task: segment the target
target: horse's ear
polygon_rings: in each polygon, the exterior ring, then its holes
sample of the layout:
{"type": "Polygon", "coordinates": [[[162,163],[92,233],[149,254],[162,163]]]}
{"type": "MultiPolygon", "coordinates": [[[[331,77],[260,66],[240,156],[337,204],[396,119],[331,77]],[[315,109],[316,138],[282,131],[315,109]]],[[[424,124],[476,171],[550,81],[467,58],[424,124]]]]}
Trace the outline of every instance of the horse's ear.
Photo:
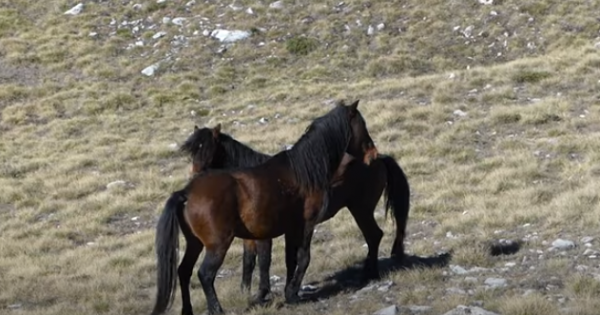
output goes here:
{"type": "Polygon", "coordinates": [[[357,113],[357,108],[359,101],[360,100],[356,100],[356,101],[349,105],[348,106],[349,110],[349,115],[352,119],[357,113]]]}
{"type": "Polygon", "coordinates": [[[213,136],[214,138],[218,138],[219,135],[221,131],[221,125],[220,123],[216,125],[212,130],[213,136]]]}

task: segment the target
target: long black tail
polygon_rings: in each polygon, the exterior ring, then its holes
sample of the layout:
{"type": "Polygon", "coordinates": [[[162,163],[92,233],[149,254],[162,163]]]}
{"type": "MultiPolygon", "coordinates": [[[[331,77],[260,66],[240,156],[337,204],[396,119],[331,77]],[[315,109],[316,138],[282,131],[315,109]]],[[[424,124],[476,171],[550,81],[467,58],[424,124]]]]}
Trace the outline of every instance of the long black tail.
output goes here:
{"type": "Polygon", "coordinates": [[[385,197],[386,217],[389,210],[391,209],[396,223],[396,237],[391,252],[391,256],[400,259],[404,258],[404,241],[410,205],[410,188],[405,174],[401,168],[393,158],[389,156],[380,154],[378,158],[384,162],[387,172],[387,183],[385,191],[385,197]]]}
{"type": "Polygon", "coordinates": [[[179,228],[178,215],[184,208],[185,203],[187,199],[187,195],[185,189],[172,193],[166,203],[157,225],[157,229],[155,239],[155,243],[157,258],[157,291],[156,300],[152,315],[162,314],[169,309],[173,301],[175,293],[175,288],[177,284],[177,272],[179,237],[179,228]]]}

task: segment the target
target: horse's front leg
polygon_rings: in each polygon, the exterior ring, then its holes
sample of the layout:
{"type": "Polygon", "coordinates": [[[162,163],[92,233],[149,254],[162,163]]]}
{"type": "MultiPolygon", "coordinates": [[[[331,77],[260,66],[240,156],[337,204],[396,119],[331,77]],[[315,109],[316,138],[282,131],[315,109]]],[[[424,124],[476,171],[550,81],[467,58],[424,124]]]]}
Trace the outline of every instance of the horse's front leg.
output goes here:
{"type": "MultiPolygon", "coordinates": [[[[297,303],[300,299],[299,295],[298,295],[302,281],[310,262],[310,245],[313,234],[315,223],[311,224],[305,224],[304,231],[296,241],[300,244],[297,247],[295,255],[296,267],[292,272],[288,268],[288,278],[291,274],[291,280],[287,281],[285,292],[285,298],[287,303],[297,303]]],[[[289,254],[293,255],[295,254],[290,252],[289,254]]]]}
{"type": "MultiPolygon", "coordinates": [[[[300,232],[298,236],[295,240],[299,243],[296,252],[296,256],[297,266],[290,281],[288,281],[285,290],[286,303],[294,303],[300,300],[298,293],[303,279],[310,262],[310,247],[312,238],[316,224],[319,222],[323,213],[328,207],[328,199],[326,195],[322,194],[317,196],[312,196],[305,200],[303,228],[297,232],[300,232]]],[[[290,270],[288,268],[288,275],[290,274],[290,270]]],[[[286,239],[286,247],[287,245],[287,237],[286,239]]]]}

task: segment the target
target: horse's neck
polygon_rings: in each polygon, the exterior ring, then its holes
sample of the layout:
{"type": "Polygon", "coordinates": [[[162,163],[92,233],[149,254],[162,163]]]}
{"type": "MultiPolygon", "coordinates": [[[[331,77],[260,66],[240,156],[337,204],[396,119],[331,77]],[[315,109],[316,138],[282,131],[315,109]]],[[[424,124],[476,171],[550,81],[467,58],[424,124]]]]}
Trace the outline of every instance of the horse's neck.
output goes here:
{"type": "Polygon", "coordinates": [[[230,153],[228,152],[224,163],[226,168],[231,167],[253,167],[264,163],[271,158],[271,156],[258,152],[240,143],[234,144],[240,146],[235,153],[230,153]]]}

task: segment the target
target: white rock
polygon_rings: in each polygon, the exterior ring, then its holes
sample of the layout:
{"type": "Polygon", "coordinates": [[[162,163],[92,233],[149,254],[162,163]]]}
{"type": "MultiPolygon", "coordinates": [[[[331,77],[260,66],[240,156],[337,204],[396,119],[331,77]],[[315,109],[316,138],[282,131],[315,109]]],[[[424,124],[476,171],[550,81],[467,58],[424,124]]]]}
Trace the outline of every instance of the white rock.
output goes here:
{"type": "Polygon", "coordinates": [[[556,240],[552,242],[552,247],[556,249],[565,250],[570,249],[575,247],[575,246],[574,242],[568,240],[560,239],[556,239],[556,240]]]}
{"type": "Polygon", "coordinates": [[[446,289],[446,292],[450,294],[462,295],[466,295],[466,291],[460,288],[452,287],[446,289]]]}
{"type": "Polygon", "coordinates": [[[162,37],[166,35],[167,33],[164,31],[160,31],[156,33],[152,36],[153,39],[157,39],[162,37]]]}
{"type": "Polygon", "coordinates": [[[467,113],[459,109],[456,110],[452,113],[457,116],[463,117],[467,116],[467,113]]]}
{"type": "Polygon", "coordinates": [[[484,283],[486,285],[492,288],[494,288],[503,287],[507,285],[507,280],[502,278],[487,278],[484,283]]]}
{"type": "Polygon", "coordinates": [[[466,269],[460,266],[456,265],[450,265],[449,267],[453,273],[460,275],[465,274],[469,273],[468,272],[466,269]]]}
{"type": "Polygon", "coordinates": [[[155,64],[149,66],[142,70],[141,73],[147,76],[153,76],[155,72],[159,67],[159,63],[155,63],[155,64]]]}
{"type": "Polygon", "coordinates": [[[210,32],[211,31],[205,30],[201,33],[205,36],[210,36],[210,32]]]}
{"type": "Polygon", "coordinates": [[[163,17],[162,19],[162,23],[164,24],[168,24],[171,20],[171,18],[169,17],[163,17]]]}
{"type": "Polygon", "coordinates": [[[77,15],[81,13],[83,8],[83,4],[81,3],[78,4],[70,9],[64,12],[64,14],[69,15],[77,15]]]}
{"type": "Polygon", "coordinates": [[[156,3],[160,3],[158,4],[166,2],[166,0],[157,0],[156,3]]]}
{"type": "Polygon", "coordinates": [[[183,25],[187,19],[183,17],[177,17],[172,20],[172,23],[179,26],[183,26],[183,25]]]}
{"type": "Polygon", "coordinates": [[[465,277],[464,281],[467,282],[474,282],[472,283],[478,282],[478,279],[476,277],[472,277],[468,276],[470,277],[465,277]]]}
{"type": "Polygon", "coordinates": [[[250,15],[254,14],[253,9],[250,7],[248,7],[245,12],[248,14],[250,14],[250,15]]]}
{"type": "Polygon", "coordinates": [[[196,1],[194,0],[192,0],[186,3],[187,8],[188,7],[192,6],[192,5],[196,4],[196,1]]]}
{"type": "Polygon", "coordinates": [[[140,10],[142,8],[142,4],[138,3],[135,4],[131,7],[135,10],[140,10]]]}
{"type": "Polygon", "coordinates": [[[473,25],[469,25],[469,26],[465,28],[462,32],[463,34],[466,38],[470,38],[472,34],[472,32],[474,28],[474,26],[473,25]]]}
{"type": "Polygon", "coordinates": [[[370,25],[369,24],[367,31],[367,35],[371,36],[372,35],[374,34],[374,28],[370,25]]]}
{"type": "Polygon", "coordinates": [[[139,216],[134,216],[136,217],[132,217],[131,220],[132,221],[138,221],[139,220],[139,216]]]}
{"type": "Polygon", "coordinates": [[[589,248],[584,251],[583,255],[587,256],[592,255],[597,255],[598,253],[598,251],[597,251],[589,248]]]}
{"type": "Polygon", "coordinates": [[[442,315],[498,315],[497,313],[491,312],[476,306],[472,306],[458,305],[456,308],[445,313],[442,315]]]}
{"type": "Polygon", "coordinates": [[[12,304],[8,305],[8,308],[11,309],[19,309],[23,306],[22,305],[21,303],[15,303],[17,304],[12,304]]]}
{"type": "Polygon", "coordinates": [[[433,308],[430,306],[424,306],[414,305],[410,305],[406,307],[413,313],[423,313],[428,312],[433,308]]]}
{"type": "Polygon", "coordinates": [[[176,143],[172,143],[168,145],[169,148],[173,150],[177,149],[178,148],[178,144],[176,143]]]}
{"type": "Polygon", "coordinates": [[[96,32],[90,32],[88,35],[91,37],[95,37],[99,34],[96,32]]]}
{"type": "Polygon", "coordinates": [[[135,46],[139,46],[140,47],[144,46],[144,45],[143,41],[136,41],[135,44],[135,46]]]}
{"type": "Polygon", "coordinates": [[[279,280],[282,278],[276,275],[274,275],[270,277],[270,281],[275,282],[279,281],[279,280]]]}
{"type": "Polygon", "coordinates": [[[372,314],[374,315],[396,315],[398,311],[398,309],[396,305],[391,305],[391,306],[381,309],[372,314]]]}
{"type": "Polygon", "coordinates": [[[516,266],[516,263],[514,262],[508,262],[504,265],[507,267],[512,267],[516,266]]]}
{"type": "Polygon", "coordinates": [[[283,2],[284,1],[276,1],[272,3],[269,6],[270,8],[275,9],[282,9],[284,7],[283,2]]]}
{"type": "Polygon", "coordinates": [[[383,23],[381,23],[377,25],[377,30],[383,30],[385,26],[385,24],[383,23]]]}
{"type": "Polygon", "coordinates": [[[106,187],[107,189],[111,189],[119,187],[122,187],[126,185],[127,184],[126,181],[121,180],[117,180],[107,184],[106,187]]]}
{"type": "Polygon", "coordinates": [[[302,291],[314,292],[315,291],[319,288],[318,287],[313,285],[305,285],[301,287],[302,291]]]}
{"type": "Polygon", "coordinates": [[[586,236],[587,237],[582,237],[581,240],[582,243],[591,243],[594,239],[594,237],[586,236]]]}
{"type": "Polygon", "coordinates": [[[210,36],[217,39],[221,42],[227,43],[231,43],[248,38],[251,34],[251,33],[247,31],[237,30],[230,31],[222,29],[216,29],[210,33],[210,36]]]}
{"type": "Polygon", "coordinates": [[[479,2],[480,3],[485,5],[489,5],[493,4],[493,0],[478,0],[479,2]]]}

